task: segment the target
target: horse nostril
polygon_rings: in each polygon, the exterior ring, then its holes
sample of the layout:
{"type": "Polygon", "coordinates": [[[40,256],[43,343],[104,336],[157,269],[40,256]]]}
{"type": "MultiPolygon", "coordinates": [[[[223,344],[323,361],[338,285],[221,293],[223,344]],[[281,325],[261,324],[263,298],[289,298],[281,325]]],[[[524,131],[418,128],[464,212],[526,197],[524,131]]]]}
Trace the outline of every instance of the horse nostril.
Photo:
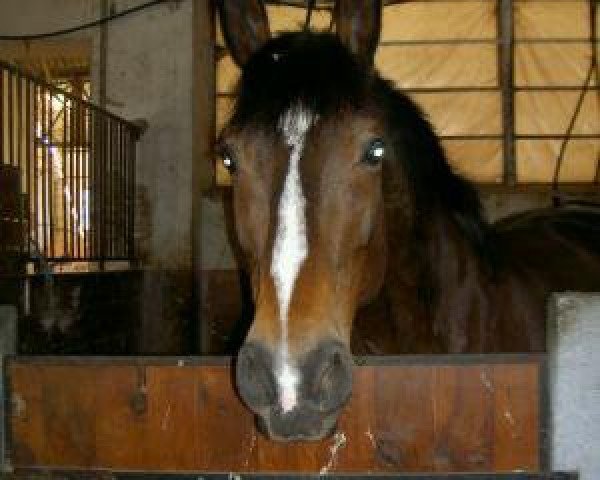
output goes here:
{"type": "Polygon", "coordinates": [[[248,343],[241,348],[238,354],[236,365],[236,381],[239,393],[243,401],[253,410],[274,404],[277,398],[275,380],[273,375],[272,358],[270,354],[265,348],[258,344],[254,343],[248,343]]]}
{"type": "MultiPolygon", "coordinates": [[[[314,381],[310,387],[309,399],[316,405],[318,409],[324,412],[329,412],[337,410],[345,404],[351,392],[352,382],[352,359],[350,354],[344,346],[337,343],[332,343],[320,348],[315,356],[317,360],[314,365],[314,381]]],[[[306,367],[311,368],[310,364],[306,367]]]]}
{"type": "Polygon", "coordinates": [[[340,369],[342,368],[342,364],[341,355],[336,351],[328,364],[327,362],[323,365],[323,369],[320,376],[315,383],[315,388],[318,390],[323,390],[327,391],[331,390],[334,386],[336,378],[340,373],[340,369]]]}

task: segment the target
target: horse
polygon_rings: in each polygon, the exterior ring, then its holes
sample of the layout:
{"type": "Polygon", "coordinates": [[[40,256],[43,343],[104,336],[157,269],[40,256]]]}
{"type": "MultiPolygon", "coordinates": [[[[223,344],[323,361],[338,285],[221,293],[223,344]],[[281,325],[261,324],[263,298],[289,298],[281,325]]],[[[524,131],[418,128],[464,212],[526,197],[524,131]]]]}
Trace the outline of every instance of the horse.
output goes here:
{"type": "Polygon", "coordinates": [[[421,108],[377,73],[373,63],[381,26],[381,1],[337,0],[334,10],[335,33],[304,31],[271,36],[265,8],[260,0],[221,1],[219,5],[223,33],[232,57],[241,68],[235,108],[216,145],[232,180],[235,231],[251,283],[255,314],[235,361],[235,382],[242,401],[253,412],[263,433],[277,441],[311,441],[330,435],[352,389],[353,354],[501,352],[535,352],[545,350],[545,303],[552,290],[600,290],[600,212],[582,208],[549,208],[516,216],[493,226],[486,221],[475,187],[452,170],[439,140],[421,108]]]}

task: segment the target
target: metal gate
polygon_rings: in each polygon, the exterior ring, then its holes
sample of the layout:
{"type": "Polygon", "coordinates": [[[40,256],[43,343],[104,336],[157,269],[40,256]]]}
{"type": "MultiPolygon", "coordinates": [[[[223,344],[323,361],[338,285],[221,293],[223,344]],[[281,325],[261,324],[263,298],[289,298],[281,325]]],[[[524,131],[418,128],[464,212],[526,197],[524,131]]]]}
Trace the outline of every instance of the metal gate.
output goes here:
{"type": "Polygon", "coordinates": [[[47,261],[131,260],[134,255],[133,231],[134,225],[135,150],[138,131],[134,125],[68,92],[21,72],[8,64],[0,63],[0,202],[0,219],[3,239],[0,243],[0,259],[10,258],[19,262],[41,258],[47,261]]]}

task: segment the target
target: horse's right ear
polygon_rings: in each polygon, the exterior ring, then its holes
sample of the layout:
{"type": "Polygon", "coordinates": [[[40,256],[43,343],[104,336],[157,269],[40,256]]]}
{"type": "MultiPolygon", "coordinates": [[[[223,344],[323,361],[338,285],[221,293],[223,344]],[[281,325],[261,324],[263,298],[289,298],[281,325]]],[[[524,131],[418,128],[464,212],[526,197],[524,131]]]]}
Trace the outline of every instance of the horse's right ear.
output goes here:
{"type": "Polygon", "coordinates": [[[222,29],[225,40],[234,60],[239,66],[243,67],[251,56],[270,38],[268,19],[265,7],[262,1],[258,0],[220,0],[218,4],[222,29]]]}

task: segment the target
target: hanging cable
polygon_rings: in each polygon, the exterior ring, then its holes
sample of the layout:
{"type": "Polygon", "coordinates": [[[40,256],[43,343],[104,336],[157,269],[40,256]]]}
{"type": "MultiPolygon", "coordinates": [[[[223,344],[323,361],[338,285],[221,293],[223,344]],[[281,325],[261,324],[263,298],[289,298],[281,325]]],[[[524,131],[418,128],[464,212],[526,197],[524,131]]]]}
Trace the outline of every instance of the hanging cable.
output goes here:
{"type": "Polygon", "coordinates": [[[9,41],[22,41],[33,40],[64,35],[105,24],[116,19],[145,9],[156,5],[168,2],[174,0],[153,0],[122,11],[84,24],[73,27],[55,31],[36,34],[18,35],[0,35],[0,40],[9,41]]]}
{"type": "MultiPolygon", "coordinates": [[[[597,55],[597,35],[595,17],[596,19],[597,5],[596,0],[589,0],[590,38],[591,55],[589,68],[583,85],[570,121],[558,155],[555,167],[552,184],[552,193],[553,203],[556,207],[561,204],[562,200],[560,196],[559,180],[560,172],[564,159],[565,152],[573,130],[580,113],[584,99],[589,89],[592,78],[595,72],[596,85],[596,89],[600,88],[600,76],[597,55]]],[[[594,183],[600,182],[600,151],[597,156],[597,168],[594,183]]],[[[600,90],[596,90],[597,97],[600,110],[600,90]]]]}
{"type": "Polygon", "coordinates": [[[304,29],[305,31],[309,30],[311,22],[312,14],[314,10],[316,4],[316,0],[307,0],[307,7],[305,21],[303,30],[304,29]]]}
{"type": "MultiPolygon", "coordinates": [[[[598,2],[591,0],[590,8],[592,21],[591,26],[592,30],[591,34],[592,38],[592,60],[595,64],[595,83],[596,89],[597,111],[600,112],[600,66],[598,60],[598,50],[600,47],[598,44],[597,22],[592,19],[598,18],[598,2]]],[[[597,154],[597,160],[596,173],[594,182],[600,185],[600,148],[597,154]]]]}

